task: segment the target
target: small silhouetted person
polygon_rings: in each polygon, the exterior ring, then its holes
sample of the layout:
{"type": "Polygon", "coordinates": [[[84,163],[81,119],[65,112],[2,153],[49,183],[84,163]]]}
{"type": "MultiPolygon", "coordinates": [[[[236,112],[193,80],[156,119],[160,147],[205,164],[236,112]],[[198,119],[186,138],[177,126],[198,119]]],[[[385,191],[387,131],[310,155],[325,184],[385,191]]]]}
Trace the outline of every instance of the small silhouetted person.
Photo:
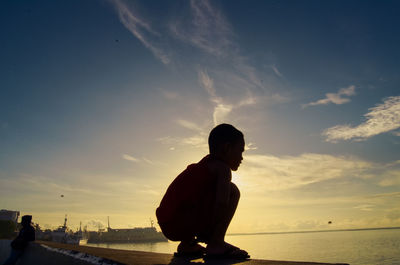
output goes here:
{"type": "Polygon", "coordinates": [[[11,265],[15,264],[22,254],[30,242],[35,240],[35,231],[32,225],[31,224],[32,216],[30,215],[23,215],[22,218],[21,223],[22,227],[18,235],[11,243],[11,252],[9,258],[7,259],[3,265],[11,265]]]}
{"type": "Polygon", "coordinates": [[[178,175],[168,188],[156,212],[157,219],[162,231],[167,238],[173,241],[181,241],[174,256],[199,256],[204,254],[209,258],[226,258],[245,259],[250,257],[247,252],[225,242],[225,234],[237,208],[240,195],[239,189],[232,181],[231,170],[236,171],[241,163],[245,145],[243,134],[233,126],[228,124],[220,124],[211,131],[208,139],[209,149],[209,154],[198,163],[189,165],[182,173],[178,175]],[[206,249],[197,242],[207,243],[206,249]]]}

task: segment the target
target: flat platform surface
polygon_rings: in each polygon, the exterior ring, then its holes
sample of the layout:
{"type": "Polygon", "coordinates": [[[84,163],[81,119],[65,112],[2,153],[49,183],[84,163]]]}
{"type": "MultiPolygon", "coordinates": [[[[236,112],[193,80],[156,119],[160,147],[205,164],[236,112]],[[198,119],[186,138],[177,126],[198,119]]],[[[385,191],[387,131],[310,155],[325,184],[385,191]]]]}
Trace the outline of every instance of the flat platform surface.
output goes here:
{"type": "Polygon", "coordinates": [[[174,258],[172,254],[168,254],[148,252],[129,250],[122,250],[105,248],[71,245],[45,241],[37,241],[37,243],[45,245],[52,248],[56,248],[76,251],[118,262],[118,263],[130,265],[179,265],[202,264],[219,265],[217,264],[226,265],[232,264],[243,265],[322,265],[333,264],[331,263],[300,262],[286,261],[281,261],[263,260],[251,259],[243,261],[219,259],[220,260],[204,260],[201,258],[192,260],[181,258],[174,258]]]}

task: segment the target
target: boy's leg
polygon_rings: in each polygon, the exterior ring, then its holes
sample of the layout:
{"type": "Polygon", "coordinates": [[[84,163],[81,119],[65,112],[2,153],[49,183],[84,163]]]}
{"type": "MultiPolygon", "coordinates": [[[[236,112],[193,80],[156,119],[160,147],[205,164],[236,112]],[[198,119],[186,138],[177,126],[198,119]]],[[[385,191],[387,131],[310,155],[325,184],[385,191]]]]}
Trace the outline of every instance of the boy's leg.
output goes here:
{"type": "Polygon", "coordinates": [[[174,241],[185,241],[183,242],[191,241],[194,237],[194,233],[192,232],[188,222],[187,223],[184,219],[178,218],[174,220],[164,223],[159,223],[161,229],[163,233],[169,240],[174,241]]]}
{"type": "Polygon", "coordinates": [[[225,235],[229,226],[230,223],[235,213],[240,197],[240,192],[236,185],[233,183],[231,183],[230,192],[230,197],[228,205],[225,209],[221,209],[222,213],[219,220],[214,220],[214,228],[210,236],[209,244],[211,244],[211,247],[210,245],[211,248],[213,244],[221,244],[225,242],[225,235]]]}
{"type": "Polygon", "coordinates": [[[245,259],[250,257],[247,252],[225,242],[225,235],[227,231],[229,225],[235,213],[238,203],[240,196],[240,192],[235,184],[231,183],[230,192],[230,197],[228,205],[225,209],[221,209],[222,213],[219,219],[214,221],[214,226],[210,235],[207,245],[206,252],[208,256],[226,256],[232,258],[245,259]]]}
{"type": "Polygon", "coordinates": [[[204,248],[195,241],[196,227],[196,215],[194,211],[196,209],[192,209],[186,212],[183,212],[178,216],[174,220],[167,223],[160,223],[160,227],[164,234],[167,238],[173,241],[180,241],[182,242],[178,245],[177,254],[188,255],[195,254],[204,253],[204,248]]]}

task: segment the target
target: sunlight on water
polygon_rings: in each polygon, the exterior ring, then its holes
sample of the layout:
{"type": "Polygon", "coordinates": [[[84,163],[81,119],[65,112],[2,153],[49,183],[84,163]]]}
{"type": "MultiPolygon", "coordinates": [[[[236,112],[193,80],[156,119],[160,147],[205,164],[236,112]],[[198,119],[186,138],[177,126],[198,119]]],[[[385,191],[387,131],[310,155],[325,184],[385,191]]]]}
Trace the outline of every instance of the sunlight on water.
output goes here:
{"type": "Polygon", "coordinates": [[[92,246],[106,248],[132,250],[162,253],[170,253],[170,254],[175,252],[179,243],[180,242],[175,242],[169,241],[169,242],[147,243],[98,243],[100,244],[90,243],[86,244],[86,246],[92,246]]]}
{"type": "Polygon", "coordinates": [[[373,231],[365,230],[363,231],[351,231],[329,232],[307,233],[242,236],[228,236],[227,240],[249,250],[253,258],[281,260],[327,262],[336,263],[342,262],[354,265],[391,265],[400,264],[400,230],[375,230],[373,231]]]}
{"type": "MultiPolygon", "coordinates": [[[[249,252],[252,258],[259,259],[322,262],[337,263],[341,262],[353,265],[396,265],[400,264],[400,229],[391,229],[387,230],[342,231],[332,232],[303,233],[251,235],[232,235],[226,237],[226,241],[245,249],[249,252]]],[[[93,246],[113,248],[156,252],[165,253],[173,253],[176,249],[178,242],[161,242],[163,243],[133,244],[87,244],[93,246]]]]}

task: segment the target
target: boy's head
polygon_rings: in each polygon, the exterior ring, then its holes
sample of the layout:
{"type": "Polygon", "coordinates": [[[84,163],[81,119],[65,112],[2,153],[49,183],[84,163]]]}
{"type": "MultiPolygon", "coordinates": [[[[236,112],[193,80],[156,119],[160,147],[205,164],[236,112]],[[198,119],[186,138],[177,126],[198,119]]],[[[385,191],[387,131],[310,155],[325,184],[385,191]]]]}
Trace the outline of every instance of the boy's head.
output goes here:
{"type": "Polygon", "coordinates": [[[32,216],[30,215],[24,215],[23,217],[22,215],[21,222],[22,226],[28,226],[30,225],[32,220],[32,216]]]}
{"type": "Polygon", "coordinates": [[[208,140],[210,154],[211,154],[223,160],[229,165],[232,170],[237,170],[242,160],[242,154],[244,150],[244,138],[243,133],[230,124],[220,124],[213,129],[210,133],[208,140]]]}

